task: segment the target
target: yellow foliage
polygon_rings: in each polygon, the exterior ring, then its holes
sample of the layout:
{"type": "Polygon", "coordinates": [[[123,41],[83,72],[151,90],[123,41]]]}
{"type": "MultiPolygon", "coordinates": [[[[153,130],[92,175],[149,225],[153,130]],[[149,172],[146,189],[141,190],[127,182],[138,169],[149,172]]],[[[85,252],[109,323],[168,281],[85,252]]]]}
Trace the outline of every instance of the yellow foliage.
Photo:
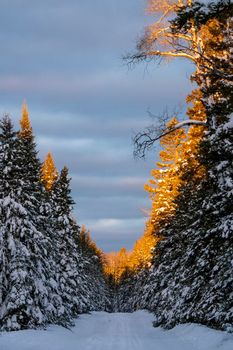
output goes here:
{"type": "Polygon", "coordinates": [[[24,138],[31,137],[32,135],[32,129],[29,117],[29,114],[27,106],[25,102],[24,102],[22,106],[22,114],[20,122],[21,129],[20,132],[20,136],[24,138]]]}
{"type": "MultiPolygon", "coordinates": [[[[163,149],[160,153],[160,158],[162,162],[157,162],[157,168],[152,170],[153,179],[149,181],[149,185],[145,184],[145,190],[149,192],[150,198],[152,202],[151,214],[147,224],[147,229],[150,234],[160,229],[165,222],[169,221],[171,216],[174,215],[176,207],[175,203],[175,199],[177,196],[182,182],[179,176],[179,173],[177,165],[182,156],[182,149],[183,143],[187,136],[182,128],[176,130],[169,134],[168,134],[161,139],[160,143],[163,149]]],[[[178,122],[176,118],[172,118],[167,125],[168,128],[173,128],[178,122]]]]}
{"type": "MultiPolygon", "coordinates": [[[[183,173],[188,170],[192,170],[193,175],[192,176],[192,181],[197,182],[204,178],[206,174],[206,170],[204,166],[200,162],[198,156],[200,140],[201,142],[206,127],[194,125],[189,128],[187,135],[187,142],[184,143],[183,148],[183,154],[182,158],[185,165],[186,169],[183,169],[183,173]]],[[[188,103],[192,103],[192,107],[188,107],[187,114],[190,119],[202,121],[206,121],[206,111],[201,99],[202,99],[202,95],[200,90],[196,89],[186,99],[188,103]]]]}
{"type": "MultiPolygon", "coordinates": [[[[206,171],[204,167],[200,162],[198,156],[200,142],[202,139],[205,128],[204,126],[194,125],[189,128],[187,132],[182,128],[178,128],[161,138],[160,143],[163,148],[160,153],[160,161],[156,163],[156,168],[151,171],[152,179],[145,185],[145,189],[148,193],[152,203],[151,208],[150,216],[146,224],[144,234],[136,241],[132,251],[128,252],[124,249],[117,253],[111,253],[106,255],[104,272],[108,275],[112,277],[115,283],[119,283],[125,271],[135,272],[143,268],[148,268],[151,263],[153,255],[153,249],[159,241],[163,238],[159,232],[167,224],[172,221],[175,215],[177,207],[176,201],[182,189],[189,183],[195,191],[195,186],[205,177],[206,171]]],[[[196,89],[187,98],[187,102],[193,104],[188,109],[187,114],[191,120],[206,121],[206,114],[204,106],[201,99],[202,97],[200,90],[196,89]]],[[[176,118],[172,118],[167,124],[167,128],[173,129],[178,122],[176,118]]]]}
{"type": "Polygon", "coordinates": [[[135,272],[143,268],[148,268],[150,265],[152,257],[152,251],[157,242],[160,239],[147,230],[145,232],[135,243],[132,251],[127,251],[124,247],[118,252],[113,252],[105,254],[104,265],[104,273],[112,279],[115,283],[119,283],[126,270],[130,272],[135,272]]]}
{"type": "MultiPolygon", "coordinates": [[[[160,153],[160,157],[161,161],[156,163],[158,168],[153,169],[151,173],[153,177],[145,187],[145,189],[149,194],[152,204],[150,216],[146,226],[145,235],[149,235],[155,237],[158,231],[171,221],[175,214],[177,206],[176,201],[180,193],[180,189],[184,187],[188,183],[192,181],[193,186],[205,177],[206,171],[204,166],[200,164],[198,156],[199,145],[205,129],[203,126],[192,125],[186,134],[182,128],[178,129],[163,137],[160,142],[163,149],[160,153]]],[[[190,119],[198,120],[202,121],[206,120],[206,114],[205,109],[201,101],[201,94],[200,90],[194,90],[191,95],[187,97],[187,102],[192,103],[192,107],[189,107],[187,113],[190,119]]],[[[173,128],[178,122],[173,117],[167,125],[168,128],[173,128]]],[[[155,244],[162,237],[157,237],[155,244]]]]}
{"type": "Polygon", "coordinates": [[[146,11],[151,14],[161,13],[174,12],[175,8],[176,8],[179,1],[175,0],[148,0],[146,11]]]}
{"type": "MultiPolygon", "coordinates": [[[[223,42],[223,29],[220,23],[217,19],[210,19],[206,24],[201,27],[200,32],[201,37],[202,37],[205,54],[206,55],[211,56],[215,56],[216,53],[214,48],[212,47],[212,43],[219,43],[219,44],[223,42]]],[[[222,55],[226,54],[223,50],[222,55]]],[[[220,51],[218,51],[218,55],[220,55],[220,51]]]]}
{"type": "Polygon", "coordinates": [[[152,235],[151,229],[150,231],[146,225],[146,229],[143,235],[136,241],[132,251],[130,255],[129,264],[129,268],[134,271],[139,270],[137,269],[145,268],[149,267],[151,262],[153,249],[158,241],[160,239],[153,234],[152,235]]]}
{"type": "Polygon", "coordinates": [[[115,283],[119,283],[120,280],[122,276],[125,271],[129,266],[130,252],[126,252],[128,251],[123,247],[119,252],[113,252],[105,254],[104,265],[104,273],[108,276],[112,278],[112,279],[115,283]]]}
{"type": "Polygon", "coordinates": [[[50,191],[52,188],[55,181],[57,180],[58,176],[58,172],[55,165],[53,158],[51,153],[49,152],[42,166],[41,171],[41,179],[47,191],[50,191]]]}

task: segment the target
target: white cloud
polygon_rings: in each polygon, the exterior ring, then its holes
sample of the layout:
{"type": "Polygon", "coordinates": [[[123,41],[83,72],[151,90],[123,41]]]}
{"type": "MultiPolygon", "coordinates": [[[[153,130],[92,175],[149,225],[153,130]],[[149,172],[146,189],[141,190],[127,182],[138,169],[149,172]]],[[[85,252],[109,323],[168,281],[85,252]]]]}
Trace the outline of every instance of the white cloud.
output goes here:
{"type": "Polygon", "coordinates": [[[125,234],[127,230],[130,235],[130,233],[134,233],[134,229],[139,227],[140,226],[145,222],[144,218],[125,219],[107,218],[103,218],[95,221],[88,221],[87,224],[89,229],[94,232],[97,231],[103,233],[107,233],[111,236],[111,232],[117,233],[120,235],[125,235],[125,234]]]}
{"type": "Polygon", "coordinates": [[[54,149],[59,152],[59,150],[66,148],[68,152],[71,148],[72,151],[75,148],[77,152],[77,149],[91,147],[95,143],[93,139],[87,138],[78,138],[74,139],[70,138],[69,139],[60,137],[59,138],[53,137],[39,136],[38,138],[37,136],[37,141],[40,146],[45,148],[45,147],[49,149],[49,150],[54,149]]]}
{"type": "Polygon", "coordinates": [[[101,249],[104,249],[105,251],[118,250],[124,245],[127,249],[132,249],[134,243],[142,234],[144,229],[145,223],[145,219],[137,219],[139,218],[129,219],[104,218],[94,221],[88,221],[87,226],[90,230],[93,238],[97,243],[101,249]],[[114,242],[114,244],[111,243],[114,242]]]}

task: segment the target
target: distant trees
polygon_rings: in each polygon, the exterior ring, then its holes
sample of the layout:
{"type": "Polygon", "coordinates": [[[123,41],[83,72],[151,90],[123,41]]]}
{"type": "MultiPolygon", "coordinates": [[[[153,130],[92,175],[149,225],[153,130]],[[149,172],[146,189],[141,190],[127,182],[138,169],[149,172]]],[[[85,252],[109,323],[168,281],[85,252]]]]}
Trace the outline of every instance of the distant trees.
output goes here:
{"type": "Polygon", "coordinates": [[[85,225],[82,225],[80,230],[79,239],[79,250],[85,255],[94,255],[98,256],[101,261],[103,258],[103,254],[101,250],[97,247],[96,243],[92,240],[90,232],[86,227],[85,225]]]}
{"type": "Polygon", "coordinates": [[[74,317],[83,311],[109,309],[109,296],[102,272],[102,262],[100,256],[96,256],[96,252],[89,242],[84,242],[80,236],[80,228],[72,215],[73,202],[70,191],[68,170],[65,166],[59,175],[56,169],[51,153],[42,167],[38,156],[26,104],[22,107],[21,130],[15,133],[10,117],[4,117],[0,124],[0,330],[14,330],[39,327],[52,323],[68,326],[72,325],[74,317]]]}
{"type": "Polygon", "coordinates": [[[117,284],[120,282],[122,275],[127,267],[128,267],[130,258],[130,252],[129,254],[123,246],[117,253],[113,252],[105,254],[104,261],[104,266],[105,274],[107,275],[111,282],[115,283],[113,284],[117,284]]]}

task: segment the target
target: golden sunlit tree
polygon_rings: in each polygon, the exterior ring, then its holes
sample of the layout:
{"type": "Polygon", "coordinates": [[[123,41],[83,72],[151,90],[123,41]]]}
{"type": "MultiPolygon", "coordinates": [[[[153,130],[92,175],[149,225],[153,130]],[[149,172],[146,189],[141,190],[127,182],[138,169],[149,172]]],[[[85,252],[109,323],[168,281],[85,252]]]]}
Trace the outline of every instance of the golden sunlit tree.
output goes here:
{"type": "MultiPolygon", "coordinates": [[[[169,221],[174,214],[176,209],[175,200],[179,192],[179,188],[181,185],[181,180],[179,174],[178,162],[180,161],[182,152],[182,145],[186,137],[184,129],[178,129],[160,139],[160,143],[163,149],[160,153],[161,162],[157,162],[157,168],[151,171],[153,178],[145,186],[145,190],[149,192],[152,205],[150,218],[147,224],[148,231],[152,230],[154,232],[159,230],[164,223],[169,221]]],[[[173,128],[178,122],[176,118],[172,118],[170,122],[167,125],[168,128],[173,128]]]]}
{"type": "MultiPolygon", "coordinates": [[[[199,158],[199,147],[206,129],[206,110],[202,100],[202,94],[200,89],[195,89],[187,98],[188,108],[187,112],[188,120],[181,123],[173,117],[160,131],[149,129],[138,134],[135,139],[136,150],[135,155],[144,156],[146,149],[149,149],[158,138],[163,149],[160,153],[161,161],[157,163],[157,168],[151,171],[153,178],[144,188],[149,192],[152,203],[150,215],[143,236],[138,239],[125,261],[125,268],[129,268],[133,271],[148,266],[151,260],[153,248],[162,237],[158,237],[157,233],[169,223],[175,216],[178,204],[177,199],[185,187],[187,193],[193,193],[202,179],[206,176],[206,170],[199,158]],[[183,128],[189,127],[187,131],[183,128]]],[[[133,61],[157,58],[186,58],[195,64],[195,77],[202,71],[211,64],[208,60],[208,56],[213,54],[212,47],[209,43],[213,40],[221,40],[221,33],[219,24],[216,19],[208,21],[204,26],[197,25],[194,19],[190,18],[186,32],[175,31],[170,21],[179,11],[187,6],[190,8],[194,5],[192,0],[148,0],[147,12],[155,18],[155,22],[146,27],[144,34],[137,46],[137,52],[127,58],[133,61]]],[[[112,257],[114,270],[118,270],[118,254],[112,257]]]]}
{"type": "MultiPolygon", "coordinates": [[[[176,212],[177,205],[176,200],[180,192],[181,187],[185,185],[185,180],[190,182],[190,177],[188,178],[183,175],[191,172],[192,176],[203,178],[204,172],[204,167],[200,165],[197,156],[197,152],[199,143],[203,134],[204,126],[192,126],[186,134],[183,128],[178,129],[161,138],[160,143],[163,149],[160,153],[160,157],[161,161],[156,163],[158,167],[152,171],[153,178],[145,186],[145,190],[149,192],[152,203],[150,217],[146,225],[144,237],[153,237],[155,245],[159,239],[156,240],[156,233],[168,223],[172,220],[176,212]]],[[[201,110],[202,105],[200,106],[201,102],[195,102],[195,106],[189,109],[189,112],[195,120],[195,118],[202,120],[205,116],[204,110],[196,116],[192,114],[201,110]]],[[[174,128],[178,122],[176,118],[172,118],[167,124],[167,128],[174,128]]],[[[193,95],[190,100],[195,97],[193,95]]],[[[134,248],[137,249],[137,244],[134,248]]]]}
{"type": "Polygon", "coordinates": [[[149,230],[146,224],[146,228],[144,233],[135,243],[132,251],[129,257],[129,266],[130,270],[134,271],[138,271],[139,269],[146,268],[150,267],[151,263],[153,249],[159,239],[155,236],[157,235],[152,234],[152,230],[149,230]]]}
{"type": "Polygon", "coordinates": [[[114,283],[116,283],[116,274],[115,272],[117,268],[117,257],[116,259],[117,253],[115,252],[111,252],[109,253],[105,253],[104,258],[104,272],[107,277],[114,283]]]}
{"type": "Polygon", "coordinates": [[[129,266],[130,256],[130,252],[127,252],[126,248],[122,247],[119,252],[113,252],[105,254],[104,265],[104,271],[107,276],[116,284],[118,284],[119,283],[124,272],[129,266]]]}
{"type": "Polygon", "coordinates": [[[53,158],[51,153],[49,152],[42,166],[41,171],[41,179],[47,191],[50,191],[52,188],[55,181],[57,180],[58,176],[58,172],[55,165],[53,158]]]}
{"type": "MultiPolygon", "coordinates": [[[[200,151],[199,147],[204,135],[205,129],[206,131],[206,126],[200,125],[192,125],[187,132],[187,140],[183,143],[182,148],[182,160],[179,165],[181,174],[180,175],[187,185],[188,181],[190,186],[195,186],[199,182],[204,179],[206,172],[205,166],[200,162],[199,155],[200,151]]],[[[189,104],[191,104],[187,111],[187,114],[191,120],[203,121],[206,120],[206,110],[202,101],[202,94],[200,89],[195,89],[186,99],[189,104]]]]}
{"type": "Polygon", "coordinates": [[[21,137],[26,138],[31,138],[32,136],[32,130],[31,123],[29,118],[29,114],[26,102],[24,102],[22,106],[22,115],[20,120],[20,124],[21,128],[20,133],[19,133],[21,137]]]}
{"type": "Polygon", "coordinates": [[[196,66],[191,79],[197,83],[197,88],[187,98],[188,108],[187,112],[188,120],[179,123],[176,121],[166,124],[166,117],[159,126],[149,126],[135,137],[136,156],[143,157],[146,150],[150,150],[155,142],[160,139],[163,150],[160,154],[161,160],[152,172],[153,179],[145,186],[150,195],[152,202],[151,214],[146,226],[144,235],[135,245],[129,261],[143,261],[144,239],[146,234],[157,236],[160,242],[154,248],[151,268],[146,270],[142,268],[140,272],[123,281],[120,293],[120,309],[124,311],[140,307],[149,309],[157,315],[155,325],[170,328],[181,322],[198,322],[227,330],[231,316],[231,304],[228,297],[232,270],[229,247],[233,245],[229,233],[232,226],[232,208],[229,194],[232,188],[229,176],[232,172],[232,136],[230,118],[232,111],[232,1],[225,0],[204,5],[197,1],[171,0],[148,0],[148,11],[155,16],[155,22],[146,29],[144,36],[138,45],[138,52],[128,58],[134,61],[158,58],[171,58],[178,57],[190,59],[196,66]]]}
{"type": "MultiPolygon", "coordinates": [[[[125,270],[127,269],[134,273],[143,268],[149,268],[153,254],[153,249],[161,237],[156,235],[162,228],[171,221],[175,214],[177,205],[176,200],[179,194],[180,189],[185,183],[184,175],[187,171],[187,166],[190,167],[189,171],[191,172],[191,167],[196,177],[203,177],[204,169],[200,165],[196,156],[197,150],[203,131],[203,126],[191,127],[187,133],[181,127],[161,138],[160,143],[163,148],[160,153],[160,157],[161,161],[156,163],[158,168],[152,170],[152,174],[153,178],[145,185],[145,189],[149,192],[152,205],[150,215],[145,228],[144,234],[136,241],[132,251],[128,252],[123,248],[117,253],[108,254],[105,269],[106,274],[111,275],[116,282],[119,282],[125,270]]],[[[200,102],[195,102],[193,107],[188,108],[190,115],[198,112],[201,108],[200,102]]],[[[177,118],[172,118],[167,124],[167,128],[173,129],[178,123],[177,118]]],[[[204,111],[193,117],[201,120],[206,117],[204,111]]],[[[190,103],[196,95],[190,97],[190,103]]]]}

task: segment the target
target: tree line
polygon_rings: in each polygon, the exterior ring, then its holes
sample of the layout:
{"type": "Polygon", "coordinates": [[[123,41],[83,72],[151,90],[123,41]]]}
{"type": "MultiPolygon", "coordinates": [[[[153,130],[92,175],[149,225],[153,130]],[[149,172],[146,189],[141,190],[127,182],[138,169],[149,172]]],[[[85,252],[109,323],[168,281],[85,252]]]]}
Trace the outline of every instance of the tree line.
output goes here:
{"type": "Polygon", "coordinates": [[[107,287],[104,280],[102,268],[102,254],[91,239],[89,234],[85,227],[80,228],[72,214],[72,210],[74,203],[70,193],[70,178],[66,167],[59,173],[56,168],[50,153],[43,164],[40,163],[26,105],[24,103],[20,123],[20,130],[15,132],[11,119],[7,115],[0,121],[0,330],[16,330],[28,328],[43,327],[50,323],[62,325],[68,327],[73,324],[73,320],[78,314],[92,310],[103,310],[108,309],[109,303],[107,287]]]}
{"type": "Polygon", "coordinates": [[[126,57],[130,64],[137,62],[162,60],[168,58],[188,59],[194,64],[195,70],[190,78],[197,86],[187,98],[188,107],[186,120],[182,121],[173,116],[170,120],[161,117],[160,123],[148,127],[135,136],[135,156],[144,157],[147,151],[152,149],[156,141],[160,140],[161,147],[160,160],[152,171],[152,179],[144,186],[151,199],[151,210],[146,225],[144,234],[135,245],[132,252],[124,253],[126,264],[122,265],[122,250],[117,259],[121,261],[120,270],[117,264],[117,289],[115,299],[116,309],[122,311],[132,311],[139,308],[148,309],[156,314],[154,325],[170,328],[180,323],[191,322],[201,323],[216,328],[232,331],[233,317],[232,309],[233,301],[233,275],[232,270],[233,248],[233,214],[232,210],[233,196],[233,84],[233,30],[232,26],[233,8],[231,1],[223,0],[207,4],[191,0],[148,0],[148,12],[155,16],[155,22],[147,27],[143,36],[138,43],[136,52],[126,57]]]}

